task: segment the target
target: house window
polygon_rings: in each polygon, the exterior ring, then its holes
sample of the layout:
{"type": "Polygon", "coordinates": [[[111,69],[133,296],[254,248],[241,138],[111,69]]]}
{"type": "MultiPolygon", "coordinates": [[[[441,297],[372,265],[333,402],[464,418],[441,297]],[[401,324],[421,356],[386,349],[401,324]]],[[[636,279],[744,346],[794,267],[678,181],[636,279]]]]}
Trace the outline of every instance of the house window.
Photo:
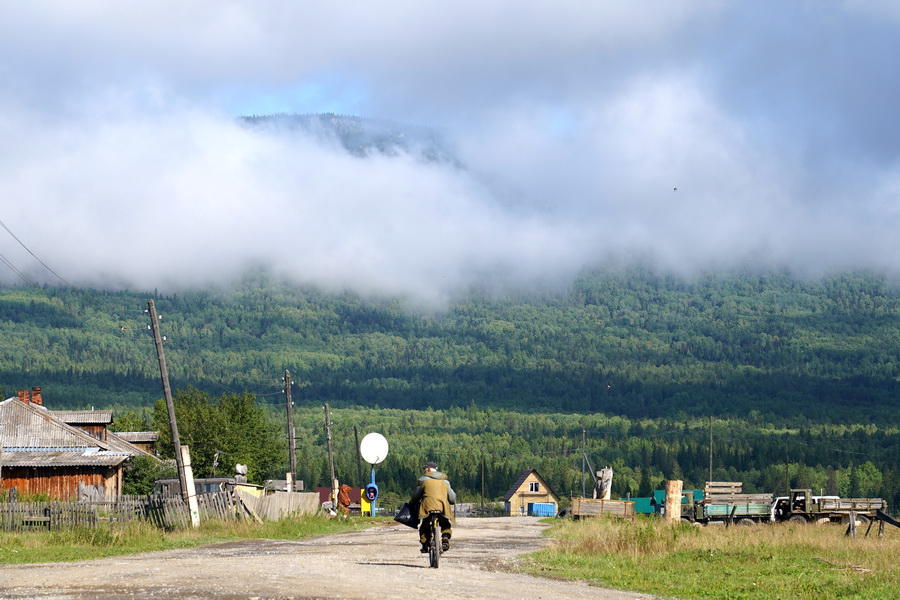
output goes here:
{"type": "Polygon", "coordinates": [[[536,493],[540,492],[540,487],[539,482],[529,482],[529,492],[532,493],[536,493]]]}

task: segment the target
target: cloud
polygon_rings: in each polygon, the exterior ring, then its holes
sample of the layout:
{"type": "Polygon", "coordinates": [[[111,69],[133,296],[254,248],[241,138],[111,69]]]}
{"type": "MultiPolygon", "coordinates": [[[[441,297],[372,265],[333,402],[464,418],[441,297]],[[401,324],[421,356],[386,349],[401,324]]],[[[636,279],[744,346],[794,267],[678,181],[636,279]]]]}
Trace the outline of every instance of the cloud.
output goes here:
{"type": "MultiPolygon", "coordinates": [[[[0,195],[9,199],[0,217],[31,249],[66,278],[81,284],[160,287],[228,280],[250,265],[264,265],[294,279],[436,301],[483,279],[512,284],[564,279],[609,257],[650,256],[680,273],[757,261],[806,269],[869,267],[898,271],[900,124],[893,116],[900,94],[893,61],[900,50],[899,21],[890,3],[864,2],[738,4],[699,0],[692,2],[500,3],[354,3],[313,7],[277,2],[153,2],[127,6],[105,1],[14,3],[0,9],[0,102],[0,195]],[[350,113],[439,127],[451,144],[458,162],[423,162],[414,153],[360,157],[306,135],[243,127],[235,116],[277,111],[350,113]]],[[[42,270],[11,238],[0,237],[0,253],[37,275],[42,270]]]]}

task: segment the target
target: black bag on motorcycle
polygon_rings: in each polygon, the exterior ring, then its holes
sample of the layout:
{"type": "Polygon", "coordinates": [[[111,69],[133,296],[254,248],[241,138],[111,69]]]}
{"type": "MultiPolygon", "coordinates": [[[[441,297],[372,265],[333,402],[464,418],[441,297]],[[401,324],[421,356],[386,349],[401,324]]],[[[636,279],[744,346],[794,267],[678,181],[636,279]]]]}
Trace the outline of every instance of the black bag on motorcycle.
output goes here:
{"type": "Polygon", "coordinates": [[[394,518],[394,520],[407,526],[413,528],[418,528],[420,520],[418,514],[418,506],[412,506],[408,503],[405,503],[394,518]]]}

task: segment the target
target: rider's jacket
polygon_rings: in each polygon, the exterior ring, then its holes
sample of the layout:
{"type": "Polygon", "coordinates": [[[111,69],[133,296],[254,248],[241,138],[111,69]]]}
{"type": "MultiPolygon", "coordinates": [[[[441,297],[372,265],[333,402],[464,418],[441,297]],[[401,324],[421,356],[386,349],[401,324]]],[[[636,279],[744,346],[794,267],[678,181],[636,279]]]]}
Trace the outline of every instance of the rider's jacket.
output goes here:
{"type": "Polygon", "coordinates": [[[455,494],[452,489],[446,475],[438,471],[431,471],[419,478],[418,485],[410,503],[419,503],[419,518],[425,517],[432,511],[440,511],[452,521],[454,519],[452,510],[450,506],[455,503],[455,494]]]}

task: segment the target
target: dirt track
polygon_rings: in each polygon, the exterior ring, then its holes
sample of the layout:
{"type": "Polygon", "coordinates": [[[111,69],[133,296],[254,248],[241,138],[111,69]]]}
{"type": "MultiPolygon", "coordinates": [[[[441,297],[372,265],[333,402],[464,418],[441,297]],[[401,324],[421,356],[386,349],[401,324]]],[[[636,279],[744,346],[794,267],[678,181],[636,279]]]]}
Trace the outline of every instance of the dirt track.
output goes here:
{"type": "Polygon", "coordinates": [[[427,556],[419,553],[416,531],[397,524],[356,532],[296,541],[251,541],[74,563],[0,566],[0,599],[34,598],[68,600],[101,600],[124,598],[235,599],[239,598],[409,600],[419,598],[498,599],[599,599],[618,600],[648,598],[638,594],[592,587],[587,584],[532,577],[514,572],[519,555],[533,551],[547,542],[539,535],[544,526],[534,518],[499,518],[491,519],[459,519],[450,551],[443,555],[439,570],[428,568],[427,556]]]}

